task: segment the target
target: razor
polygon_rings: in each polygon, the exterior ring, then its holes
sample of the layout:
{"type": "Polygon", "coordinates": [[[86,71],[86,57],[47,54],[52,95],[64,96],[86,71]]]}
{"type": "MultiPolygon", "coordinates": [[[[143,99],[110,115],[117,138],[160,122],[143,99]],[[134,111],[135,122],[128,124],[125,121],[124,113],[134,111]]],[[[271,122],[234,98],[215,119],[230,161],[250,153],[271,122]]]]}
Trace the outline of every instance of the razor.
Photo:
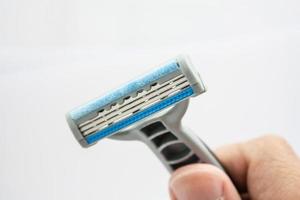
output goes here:
{"type": "Polygon", "coordinates": [[[223,170],[222,166],[216,157],[212,152],[198,136],[182,126],[181,120],[187,109],[190,97],[195,97],[205,92],[205,88],[200,76],[186,56],[179,56],[156,68],[152,71],[106,94],[72,110],[66,115],[67,121],[76,139],[82,147],[89,147],[96,143],[100,140],[106,138],[121,140],[138,140],[143,142],[150,148],[163,164],[169,172],[171,172],[183,166],[194,163],[206,163],[214,165],[223,170]]]}

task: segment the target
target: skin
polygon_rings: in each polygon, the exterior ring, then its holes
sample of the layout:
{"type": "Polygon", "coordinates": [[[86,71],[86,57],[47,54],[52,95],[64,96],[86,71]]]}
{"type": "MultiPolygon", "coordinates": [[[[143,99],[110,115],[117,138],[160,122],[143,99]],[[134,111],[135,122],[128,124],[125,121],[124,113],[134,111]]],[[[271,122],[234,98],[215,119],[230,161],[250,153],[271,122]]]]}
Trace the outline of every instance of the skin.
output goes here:
{"type": "Polygon", "coordinates": [[[169,185],[170,195],[172,200],[300,200],[300,160],[289,144],[281,137],[274,135],[268,135],[242,143],[225,146],[217,150],[216,154],[224,166],[231,179],[221,170],[211,165],[205,164],[193,164],[178,169],[172,174],[169,185]]]}

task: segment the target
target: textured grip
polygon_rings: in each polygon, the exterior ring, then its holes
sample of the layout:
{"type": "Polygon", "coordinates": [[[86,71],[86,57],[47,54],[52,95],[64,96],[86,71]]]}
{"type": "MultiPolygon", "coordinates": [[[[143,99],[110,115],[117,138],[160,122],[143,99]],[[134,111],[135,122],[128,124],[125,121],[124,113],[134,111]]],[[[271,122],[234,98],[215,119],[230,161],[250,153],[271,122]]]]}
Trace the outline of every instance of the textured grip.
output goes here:
{"type": "Polygon", "coordinates": [[[147,125],[140,130],[144,136],[144,141],[154,152],[165,165],[169,171],[173,171],[183,166],[194,163],[199,163],[199,162],[212,164],[222,169],[223,168],[214,155],[204,143],[196,136],[179,129],[173,130],[165,124],[160,121],[155,122],[147,125]]]}

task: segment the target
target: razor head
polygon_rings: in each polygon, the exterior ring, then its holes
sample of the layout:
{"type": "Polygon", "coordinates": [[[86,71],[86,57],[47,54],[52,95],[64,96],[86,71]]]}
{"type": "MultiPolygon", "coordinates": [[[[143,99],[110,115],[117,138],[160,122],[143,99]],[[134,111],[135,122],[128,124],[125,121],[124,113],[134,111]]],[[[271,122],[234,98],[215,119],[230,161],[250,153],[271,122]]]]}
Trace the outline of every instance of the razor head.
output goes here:
{"type": "Polygon", "coordinates": [[[75,137],[83,147],[88,147],[99,140],[117,133],[132,125],[157,113],[188,98],[198,95],[206,91],[199,75],[186,56],[178,56],[178,57],[157,68],[141,77],[131,81],[124,85],[102,96],[72,110],[66,116],[69,125],[75,137]]]}

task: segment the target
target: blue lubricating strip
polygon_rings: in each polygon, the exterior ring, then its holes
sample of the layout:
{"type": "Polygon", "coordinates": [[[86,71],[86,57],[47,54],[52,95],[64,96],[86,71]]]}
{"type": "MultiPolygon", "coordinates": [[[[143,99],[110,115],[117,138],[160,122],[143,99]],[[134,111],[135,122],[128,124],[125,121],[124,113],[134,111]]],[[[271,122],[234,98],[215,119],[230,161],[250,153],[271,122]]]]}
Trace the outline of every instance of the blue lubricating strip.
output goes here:
{"type": "Polygon", "coordinates": [[[183,90],[174,95],[163,100],[135,114],[110,126],[95,133],[86,137],[87,144],[91,144],[120,130],[132,124],[149,116],[163,109],[180,101],[192,95],[193,91],[191,85],[183,90]]]}
{"type": "Polygon", "coordinates": [[[83,117],[95,111],[99,110],[103,107],[114,101],[115,101],[122,97],[140,89],[152,83],[153,82],[158,80],[165,76],[178,70],[179,70],[179,66],[175,59],[169,63],[161,67],[155,69],[151,72],[130,82],[127,84],[108,93],[102,97],[91,101],[86,104],[75,109],[70,112],[70,117],[75,121],[79,120],[83,117]]]}

